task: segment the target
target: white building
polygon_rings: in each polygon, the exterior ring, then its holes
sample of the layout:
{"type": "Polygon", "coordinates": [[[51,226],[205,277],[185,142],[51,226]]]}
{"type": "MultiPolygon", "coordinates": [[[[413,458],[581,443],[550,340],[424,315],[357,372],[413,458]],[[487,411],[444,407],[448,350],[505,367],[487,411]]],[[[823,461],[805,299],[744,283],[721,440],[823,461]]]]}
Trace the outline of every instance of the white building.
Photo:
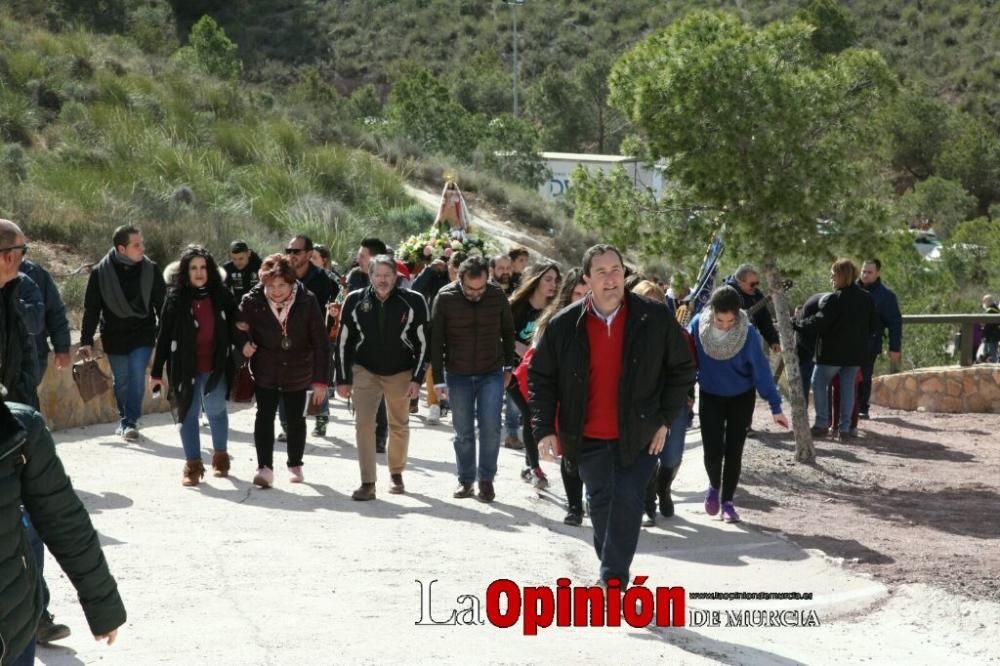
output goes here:
{"type": "Polygon", "coordinates": [[[571,174],[579,165],[592,173],[609,173],[619,167],[624,169],[637,189],[652,189],[657,198],[662,194],[664,183],[662,166],[658,165],[651,167],[644,165],[637,158],[617,155],[582,154],[572,153],[544,152],[540,154],[551,174],[551,179],[539,186],[539,193],[546,199],[558,199],[565,195],[571,185],[571,174]]]}

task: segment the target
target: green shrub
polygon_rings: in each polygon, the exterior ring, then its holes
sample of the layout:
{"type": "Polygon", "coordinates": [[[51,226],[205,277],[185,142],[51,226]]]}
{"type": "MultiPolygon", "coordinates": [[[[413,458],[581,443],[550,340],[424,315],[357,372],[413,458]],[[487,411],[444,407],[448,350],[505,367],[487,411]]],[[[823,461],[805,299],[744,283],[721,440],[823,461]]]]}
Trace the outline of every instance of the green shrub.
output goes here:
{"type": "Polygon", "coordinates": [[[143,51],[147,53],[164,56],[174,52],[179,46],[176,34],[177,27],[174,18],[173,12],[169,4],[163,0],[156,0],[142,4],[131,12],[128,19],[128,34],[143,51]]]}
{"type": "Polygon", "coordinates": [[[38,115],[29,98],[0,86],[0,141],[18,143],[26,146],[31,144],[34,131],[39,127],[38,115]]]}
{"type": "Polygon", "coordinates": [[[19,183],[23,181],[27,178],[28,174],[25,151],[21,145],[16,143],[11,143],[3,146],[0,150],[0,176],[4,177],[14,182],[19,183]]]}
{"type": "Polygon", "coordinates": [[[205,15],[193,26],[190,36],[190,43],[198,63],[210,74],[224,80],[234,80],[239,78],[242,67],[238,57],[238,47],[228,37],[225,32],[212,17],[205,15]]]}
{"type": "Polygon", "coordinates": [[[406,207],[393,208],[387,211],[384,216],[384,225],[393,231],[395,238],[404,238],[425,231],[430,228],[434,221],[435,215],[422,205],[414,204],[406,207]]]}

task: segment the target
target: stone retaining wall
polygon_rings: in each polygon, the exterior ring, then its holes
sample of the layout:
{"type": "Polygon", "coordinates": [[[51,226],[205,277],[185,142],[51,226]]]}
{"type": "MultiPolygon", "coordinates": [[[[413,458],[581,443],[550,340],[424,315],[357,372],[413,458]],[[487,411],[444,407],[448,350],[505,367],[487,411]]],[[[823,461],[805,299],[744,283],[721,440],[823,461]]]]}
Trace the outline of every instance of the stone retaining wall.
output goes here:
{"type": "Polygon", "coordinates": [[[871,403],[895,409],[950,413],[1000,413],[1000,364],[982,364],[970,367],[944,367],[928,368],[902,373],[873,378],[871,403]]]}
{"type": "MultiPolygon", "coordinates": [[[[110,389],[103,395],[84,403],[72,378],[71,369],[60,370],[55,367],[54,356],[50,353],[48,366],[39,389],[40,410],[51,430],[57,430],[100,423],[117,424],[119,419],[117,407],[113,393],[110,389]]],[[[147,384],[143,413],[163,412],[168,410],[169,406],[166,400],[153,401],[147,384]]],[[[111,379],[111,371],[107,359],[100,350],[98,340],[95,344],[95,353],[101,357],[98,362],[103,372],[111,379]]],[[[71,350],[72,359],[77,360],[76,352],[79,345],[74,344],[71,350]]],[[[109,426],[109,432],[113,430],[114,426],[109,426]]]]}

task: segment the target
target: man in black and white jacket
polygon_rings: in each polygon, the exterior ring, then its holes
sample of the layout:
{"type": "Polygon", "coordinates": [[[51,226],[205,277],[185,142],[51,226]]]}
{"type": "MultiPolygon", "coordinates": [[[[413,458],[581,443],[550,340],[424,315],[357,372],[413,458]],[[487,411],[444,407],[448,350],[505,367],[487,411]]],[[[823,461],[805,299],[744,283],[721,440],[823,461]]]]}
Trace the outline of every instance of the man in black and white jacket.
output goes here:
{"type": "Polygon", "coordinates": [[[419,388],[426,372],[428,310],[423,296],[417,292],[398,287],[396,262],[387,255],[378,255],[369,262],[370,286],[350,292],[343,305],[340,330],[335,351],[337,392],[342,397],[353,396],[356,420],[356,435],[362,484],[351,496],[358,501],[375,499],[376,463],[375,420],[380,401],[384,396],[389,419],[388,460],[392,482],[389,493],[404,493],[402,474],[406,464],[409,436],[409,401],[419,396],[419,388]]]}

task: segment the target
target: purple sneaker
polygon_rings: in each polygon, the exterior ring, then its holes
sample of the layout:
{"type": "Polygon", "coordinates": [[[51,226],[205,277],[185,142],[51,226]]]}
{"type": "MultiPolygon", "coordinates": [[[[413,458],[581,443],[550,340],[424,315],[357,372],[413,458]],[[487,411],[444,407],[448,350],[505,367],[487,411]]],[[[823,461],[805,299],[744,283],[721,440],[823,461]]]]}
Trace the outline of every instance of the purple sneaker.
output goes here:
{"type": "Polygon", "coordinates": [[[719,501],[719,490],[710,486],[706,494],[704,502],[704,508],[706,513],[711,516],[718,514],[720,508],[719,501]]]}
{"type": "Polygon", "coordinates": [[[740,522],[740,518],[732,502],[722,502],[721,518],[724,522],[731,523],[740,522]]]}

